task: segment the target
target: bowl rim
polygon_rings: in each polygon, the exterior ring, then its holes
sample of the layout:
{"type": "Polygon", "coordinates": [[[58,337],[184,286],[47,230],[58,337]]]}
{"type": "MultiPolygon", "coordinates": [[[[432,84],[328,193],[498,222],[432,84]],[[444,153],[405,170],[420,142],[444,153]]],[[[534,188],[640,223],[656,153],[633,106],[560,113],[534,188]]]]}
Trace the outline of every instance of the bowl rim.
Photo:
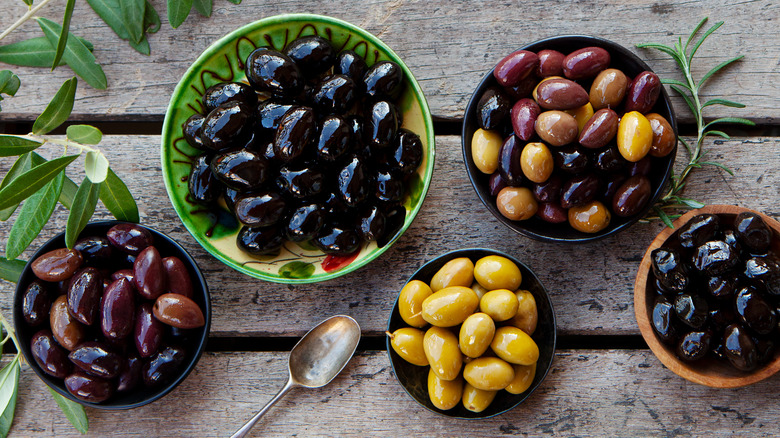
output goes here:
{"type": "MultiPolygon", "coordinates": [[[[530,397],[547,377],[555,359],[557,340],[557,321],[552,300],[547,289],[539,279],[534,270],[513,256],[502,251],[494,249],[481,247],[472,247],[453,250],[439,255],[423,263],[405,282],[404,286],[414,279],[424,269],[429,265],[445,259],[449,260],[460,257],[468,257],[472,254],[479,252],[505,257],[528,271],[533,279],[539,286],[550,308],[552,328],[551,358],[549,364],[540,375],[537,367],[537,374],[540,378],[536,384],[531,386],[520,394],[511,394],[519,398],[515,404],[501,411],[489,415],[473,417],[447,414],[446,410],[432,409],[422,403],[412,394],[404,383],[400,380],[396,371],[396,362],[392,355],[393,350],[391,345],[389,336],[385,337],[385,347],[395,379],[411,399],[427,410],[443,417],[470,420],[479,420],[491,418],[504,414],[514,409],[530,397]]],[[[398,311],[398,303],[400,296],[400,289],[390,312],[386,328],[386,333],[390,333],[392,319],[394,314],[398,311]]]]}
{"type": "Polygon", "coordinates": [[[432,115],[426,98],[419,83],[409,68],[395,52],[376,36],[358,26],[337,18],[317,14],[301,13],[290,13],[271,16],[243,25],[218,39],[210,45],[192,62],[175,87],[168,104],[163,124],[161,140],[161,164],[164,183],[168,197],[179,219],[193,238],[210,254],[226,265],[241,273],[266,281],[283,284],[311,284],[336,278],[350,273],[366,265],[380,256],[396,242],[410,227],[423,205],[432,181],[435,158],[435,139],[432,115]],[[191,226],[181,218],[188,215],[177,202],[173,202],[174,197],[173,183],[168,176],[172,171],[166,158],[170,148],[166,147],[172,140],[172,120],[171,115],[175,108],[174,98],[183,92],[195,75],[196,67],[219,50],[229,41],[251,30],[284,22],[300,22],[313,21],[335,25],[359,36],[385,51],[389,58],[400,66],[406,77],[412,93],[419,103],[428,147],[426,151],[426,164],[420,196],[416,206],[410,210],[402,227],[389,242],[365,258],[359,259],[340,269],[325,273],[315,278],[284,278],[250,270],[219,251],[206,239],[193,230],[191,226]]]}
{"type": "MultiPolygon", "coordinates": [[[[480,200],[491,213],[503,224],[517,233],[535,240],[544,242],[567,243],[581,244],[595,241],[618,233],[633,225],[647,214],[661,195],[670,178],[676,158],[678,143],[678,127],[674,108],[665,87],[661,86],[661,92],[659,98],[669,111],[668,121],[675,135],[675,146],[671,153],[664,158],[668,157],[661,182],[654,191],[651,198],[641,212],[629,218],[623,223],[607,231],[591,234],[581,233],[581,236],[571,238],[545,234],[530,230],[522,226],[522,221],[512,221],[502,215],[493,206],[492,197],[481,192],[478,188],[473,161],[470,152],[471,135],[468,131],[468,120],[475,118],[475,111],[481,95],[476,95],[478,91],[487,87],[490,82],[495,81],[493,74],[495,65],[485,75],[474,90],[465,110],[461,132],[461,141],[463,158],[472,187],[480,200]]],[[[543,46],[547,44],[564,42],[568,40],[577,43],[590,44],[617,52],[633,61],[646,71],[654,72],[644,60],[620,44],[600,37],[577,34],[569,34],[544,38],[525,45],[515,50],[543,50],[543,46]]]]}
{"type": "Polygon", "coordinates": [[[776,351],[774,359],[762,367],[740,376],[715,376],[703,373],[694,366],[690,366],[676,357],[657,337],[650,322],[650,310],[646,304],[647,294],[647,281],[652,262],[651,252],[660,247],[675,233],[694,216],[701,214],[736,214],[747,212],[758,214],[776,234],[780,234],[780,222],[759,211],[733,205],[716,204],[689,211],[673,222],[674,228],[665,227],[656,237],[648,247],[639,265],[634,284],[634,306],[635,316],[641,335],[653,353],[663,365],[679,376],[691,382],[714,388],[737,388],[753,384],[763,380],[780,371],[780,350],[776,351]]]}
{"type": "MultiPolygon", "coordinates": [[[[209,288],[200,268],[190,254],[176,241],[166,234],[152,227],[131,222],[115,220],[89,222],[81,233],[82,234],[91,227],[108,227],[120,224],[129,224],[138,225],[155,234],[155,238],[161,237],[179,251],[183,262],[192,266],[196,276],[196,280],[202,284],[205,304],[203,311],[205,322],[201,335],[196,340],[197,346],[192,357],[183,370],[175,379],[167,383],[150,397],[134,403],[120,404],[108,404],[88,402],[77,398],[58,385],[52,384],[53,377],[43,372],[33,357],[28,338],[25,343],[20,339],[21,352],[24,358],[38,377],[51,389],[70,400],[88,407],[104,410],[127,410],[143,406],[158,400],[174,390],[192,371],[199,361],[205,349],[210,330],[211,320],[211,300],[209,288]]],[[[21,313],[22,297],[28,285],[22,285],[21,281],[16,284],[13,306],[13,320],[14,330],[18,335],[20,326],[24,323],[20,317],[21,313]]],[[[22,271],[20,279],[26,275],[33,275],[31,266],[34,261],[45,252],[51,251],[47,246],[60,239],[64,240],[65,231],[62,231],[45,242],[33,253],[22,271]]]]}

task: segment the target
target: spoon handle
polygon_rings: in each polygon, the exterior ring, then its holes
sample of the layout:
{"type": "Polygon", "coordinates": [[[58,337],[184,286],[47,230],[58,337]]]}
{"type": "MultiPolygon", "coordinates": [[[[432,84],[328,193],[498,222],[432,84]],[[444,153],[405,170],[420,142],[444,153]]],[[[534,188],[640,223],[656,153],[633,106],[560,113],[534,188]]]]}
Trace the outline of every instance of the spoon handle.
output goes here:
{"type": "Polygon", "coordinates": [[[251,419],[234,434],[230,438],[240,438],[245,437],[248,433],[265,413],[288,392],[290,391],[295,385],[291,376],[286,384],[263,408],[251,419]]]}

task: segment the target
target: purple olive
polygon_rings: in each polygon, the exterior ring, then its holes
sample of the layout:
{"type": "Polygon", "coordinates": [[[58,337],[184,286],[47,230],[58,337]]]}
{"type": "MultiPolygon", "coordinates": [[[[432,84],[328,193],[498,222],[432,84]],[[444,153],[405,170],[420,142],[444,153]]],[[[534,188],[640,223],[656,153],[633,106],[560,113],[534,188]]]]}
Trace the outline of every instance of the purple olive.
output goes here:
{"type": "Polygon", "coordinates": [[[118,354],[105,344],[100,342],[85,342],[76,347],[67,357],[77,366],[89,374],[109,379],[118,376],[122,369],[122,359],[118,354]]]}
{"type": "Polygon", "coordinates": [[[132,333],[135,321],[134,314],[135,307],[133,287],[129,281],[123,277],[111,283],[105,290],[101,302],[101,329],[105,337],[111,339],[123,339],[132,333]]]}
{"type": "Polygon", "coordinates": [[[178,257],[170,256],[162,259],[163,267],[167,281],[166,282],[168,292],[182,295],[192,299],[193,295],[193,288],[192,281],[186,266],[178,257]]]}
{"type": "Polygon", "coordinates": [[[66,389],[74,396],[84,401],[94,403],[100,403],[110,398],[114,391],[114,385],[111,381],[98,377],[89,375],[81,371],[77,371],[66,377],[64,381],[66,389]]]}
{"type": "Polygon", "coordinates": [[[50,330],[45,329],[36,333],[31,340],[31,352],[38,366],[46,373],[54,377],[60,378],[64,378],[72,371],[72,364],[68,359],[68,351],[58,344],[54,338],[50,330]]]}
{"type": "Polygon", "coordinates": [[[152,303],[147,302],[142,304],[137,308],[134,332],[134,339],[136,348],[141,357],[145,358],[150,356],[157,352],[161,344],[165,327],[163,323],[156,319],[153,314],[152,303]]]}
{"type": "Polygon", "coordinates": [[[155,299],[164,292],[166,287],[164,271],[160,254],[155,247],[151,246],[143,250],[137,257],[134,264],[133,271],[134,280],[136,289],[141,296],[147,299],[155,299]]]}
{"type": "Polygon", "coordinates": [[[521,163],[521,155],[525,144],[520,142],[515,135],[509,135],[503,143],[499,153],[499,172],[504,182],[511,187],[519,187],[522,183],[524,179],[521,163]]]}
{"type": "Polygon", "coordinates": [[[102,295],[102,279],[100,274],[96,268],[91,267],[87,267],[77,272],[72,278],[69,285],[67,302],[69,313],[80,322],[86,325],[92,325],[98,316],[100,300],[102,295]]]}
{"type": "Polygon", "coordinates": [[[527,141],[531,139],[535,133],[535,122],[541,112],[539,105],[532,99],[528,98],[524,98],[517,101],[511,109],[510,114],[512,125],[515,135],[523,141],[527,141]]]}
{"type": "Polygon", "coordinates": [[[107,231],[107,238],[112,245],[121,251],[136,256],[144,249],[153,244],[153,237],[150,231],[135,224],[124,223],[122,224],[117,224],[107,231]]]}
{"type": "Polygon", "coordinates": [[[25,320],[29,325],[34,327],[49,320],[49,314],[52,303],[50,295],[44,283],[38,280],[34,280],[26,289],[23,296],[22,313],[25,320]]]}
{"type": "Polygon", "coordinates": [[[122,372],[119,375],[117,379],[117,392],[129,392],[138,387],[142,380],[142,373],[143,363],[137,354],[133,353],[126,358],[122,372]]]}
{"type": "Polygon", "coordinates": [[[182,347],[172,346],[165,346],[143,366],[142,374],[145,385],[149,387],[156,387],[173,379],[180,371],[181,366],[186,358],[186,352],[182,347]]]}
{"type": "Polygon", "coordinates": [[[598,178],[592,174],[585,174],[583,175],[575,176],[563,184],[561,195],[561,206],[564,208],[569,208],[587,203],[594,199],[599,190],[600,182],[598,178]]]}

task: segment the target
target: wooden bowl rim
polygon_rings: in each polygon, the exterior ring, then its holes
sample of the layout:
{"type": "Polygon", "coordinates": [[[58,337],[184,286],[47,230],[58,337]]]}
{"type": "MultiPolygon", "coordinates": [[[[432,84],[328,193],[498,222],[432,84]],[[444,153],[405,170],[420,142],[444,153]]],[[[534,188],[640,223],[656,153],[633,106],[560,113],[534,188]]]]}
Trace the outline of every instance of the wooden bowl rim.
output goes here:
{"type": "Polygon", "coordinates": [[[747,212],[758,214],[776,234],[780,234],[780,222],[760,212],[746,208],[732,205],[709,205],[698,209],[689,211],[673,222],[674,228],[665,227],[652,242],[646,251],[638,269],[634,287],[634,307],[637,324],[644,339],[653,353],[661,362],[665,366],[679,376],[695,383],[715,388],[736,388],[753,384],[772,376],[780,370],[780,349],[776,352],[773,360],[764,366],[748,374],[740,376],[715,376],[703,373],[694,367],[680,360],[659,340],[652,328],[650,321],[650,312],[646,305],[646,292],[647,277],[651,267],[651,252],[664,244],[673,233],[695,216],[701,214],[736,214],[747,212]]]}

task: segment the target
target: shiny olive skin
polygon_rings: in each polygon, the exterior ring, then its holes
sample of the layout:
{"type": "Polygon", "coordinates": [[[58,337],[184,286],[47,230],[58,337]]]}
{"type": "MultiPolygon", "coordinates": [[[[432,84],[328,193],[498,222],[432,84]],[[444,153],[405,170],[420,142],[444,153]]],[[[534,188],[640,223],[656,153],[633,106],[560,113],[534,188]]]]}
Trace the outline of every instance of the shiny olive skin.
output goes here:
{"type": "Polygon", "coordinates": [[[533,75],[530,75],[523,80],[522,79],[518,85],[510,87],[503,87],[504,92],[513,100],[519,100],[525,98],[530,95],[538,83],[538,78],[533,75]]]}
{"type": "Polygon", "coordinates": [[[426,331],[423,341],[424,352],[432,371],[438,377],[443,380],[451,381],[458,377],[462,367],[462,355],[458,345],[458,339],[452,332],[445,328],[434,326],[426,331]]]}
{"type": "Polygon", "coordinates": [[[514,364],[512,365],[515,375],[514,379],[510,383],[505,389],[508,392],[512,394],[520,394],[526,391],[532,385],[536,372],[536,363],[529,365],[520,365],[514,364]]]}
{"type": "Polygon", "coordinates": [[[599,190],[600,182],[598,178],[593,174],[583,174],[585,175],[574,176],[563,184],[561,195],[561,206],[564,208],[569,208],[586,204],[594,199],[599,190]]]}
{"type": "Polygon", "coordinates": [[[111,281],[115,281],[124,278],[130,282],[134,288],[133,269],[121,269],[111,274],[110,279],[111,281]]]}
{"type": "Polygon", "coordinates": [[[424,349],[424,332],[418,329],[409,327],[406,327],[395,330],[390,336],[392,349],[404,360],[414,365],[421,366],[425,366],[429,365],[424,349]]]}
{"type": "Polygon", "coordinates": [[[262,47],[253,51],[246,60],[245,73],[250,86],[260,92],[267,92],[279,96],[296,96],[303,88],[303,74],[297,64],[288,56],[268,48],[262,47]]]}
{"type": "Polygon", "coordinates": [[[141,382],[141,374],[143,363],[136,353],[132,353],[125,359],[125,363],[122,371],[117,378],[117,392],[130,392],[137,388],[141,382]]]}
{"type": "Polygon", "coordinates": [[[237,245],[244,251],[253,255],[266,255],[277,254],[284,242],[284,229],[278,224],[267,227],[242,227],[237,236],[237,245]]]}
{"type": "Polygon", "coordinates": [[[508,320],[512,318],[516,315],[518,306],[518,301],[515,293],[507,289],[495,289],[486,293],[481,297],[479,307],[481,312],[486,314],[495,321],[499,322],[508,320]]]}
{"type": "Polygon", "coordinates": [[[707,289],[712,296],[719,299],[731,298],[737,290],[738,282],[737,277],[732,275],[728,275],[724,276],[716,276],[710,277],[707,281],[707,289]]]}
{"type": "Polygon", "coordinates": [[[439,378],[431,367],[428,373],[427,382],[427,389],[431,403],[438,409],[447,410],[456,407],[461,400],[464,386],[462,378],[458,377],[450,381],[439,378]]]}
{"type": "Polygon", "coordinates": [[[186,329],[201,327],[205,324],[205,319],[202,311],[198,305],[191,299],[181,295],[170,293],[162,295],[156,299],[153,308],[153,315],[160,321],[166,324],[177,328],[186,329]]]}
{"type": "Polygon", "coordinates": [[[345,204],[349,207],[354,207],[360,204],[366,200],[371,192],[372,185],[371,176],[369,172],[368,166],[364,161],[357,157],[353,157],[340,171],[338,175],[338,192],[345,204]]]}
{"type": "Polygon", "coordinates": [[[535,332],[538,322],[538,309],[535,298],[531,292],[526,290],[517,290],[516,295],[518,302],[518,307],[516,315],[509,321],[511,325],[520,329],[530,336],[535,332]]]}
{"type": "Polygon", "coordinates": [[[201,135],[202,125],[205,118],[202,114],[194,114],[187,119],[182,126],[182,132],[185,139],[189,145],[197,149],[202,150],[206,149],[202,142],[201,135]]]}
{"type": "Polygon", "coordinates": [[[324,225],[326,217],[323,207],[319,204],[309,204],[303,205],[292,211],[289,220],[286,225],[285,232],[287,239],[296,242],[306,241],[316,236],[317,234],[324,225]]]}
{"type": "Polygon", "coordinates": [[[69,353],[68,358],[77,366],[89,374],[104,378],[110,379],[118,376],[122,369],[122,359],[118,354],[105,344],[100,342],[84,342],[69,353]]]}
{"type": "Polygon", "coordinates": [[[201,128],[201,140],[207,150],[222,151],[230,148],[244,146],[254,130],[255,112],[253,108],[242,103],[233,101],[225,103],[214,109],[206,116],[201,128]]]}
{"type": "Polygon", "coordinates": [[[562,223],[568,221],[567,210],[563,208],[557,203],[551,203],[539,203],[536,216],[548,223],[562,223]]]}
{"type": "Polygon", "coordinates": [[[221,188],[221,184],[212,171],[210,165],[210,158],[206,155],[201,155],[196,159],[188,178],[188,186],[189,194],[195,202],[206,204],[214,202],[218,199],[221,188]]]}
{"type": "Polygon", "coordinates": [[[632,163],[640,160],[648,154],[652,146],[653,138],[653,132],[650,123],[646,117],[637,111],[632,111],[624,114],[619,123],[616,137],[619,151],[624,158],[632,163]]]}
{"type": "Polygon", "coordinates": [[[175,346],[165,346],[151,358],[151,360],[144,365],[142,369],[142,375],[144,383],[147,387],[157,387],[171,380],[178,375],[186,357],[186,352],[183,347],[175,346]]]}
{"type": "Polygon", "coordinates": [[[458,286],[451,286],[437,290],[423,301],[422,308],[422,316],[425,321],[437,327],[452,327],[462,323],[464,320],[476,310],[479,304],[479,300],[474,292],[470,287],[458,286]]]}
{"type": "Polygon", "coordinates": [[[352,254],[359,250],[361,243],[357,234],[353,229],[326,225],[322,229],[311,243],[322,251],[327,254],[345,255],[352,254]]]}
{"type": "Polygon", "coordinates": [[[309,147],[317,137],[317,129],[316,116],[313,110],[307,107],[298,107],[288,111],[281,119],[274,140],[274,154],[281,162],[288,163],[300,157],[309,147]]]}
{"type": "Polygon", "coordinates": [[[694,331],[686,334],[681,338],[676,348],[677,356],[684,361],[691,362],[699,360],[705,357],[707,353],[710,349],[710,345],[712,341],[712,334],[708,331],[694,331]]]}
{"type": "Polygon", "coordinates": [[[153,244],[153,237],[150,231],[136,224],[122,223],[114,226],[108,230],[106,236],[110,243],[116,248],[125,253],[136,256],[145,248],[153,244]]]}
{"type": "Polygon", "coordinates": [[[520,139],[524,141],[529,141],[533,136],[535,132],[535,122],[541,112],[539,105],[532,99],[526,97],[515,102],[510,111],[511,122],[515,135],[520,139]]]}
{"type": "Polygon", "coordinates": [[[711,214],[701,214],[692,218],[685,224],[678,229],[678,237],[680,245],[684,248],[691,249],[698,247],[706,242],[714,239],[720,227],[720,222],[718,216],[711,214]]]}
{"type": "Polygon", "coordinates": [[[69,286],[67,298],[68,304],[68,311],[80,322],[86,325],[91,325],[98,317],[99,308],[102,292],[102,276],[96,268],[92,267],[86,267],[77,272],[71,279],[69,286]]]}
{"type": "Polygon", "coordinates": [[[638,74],[631,83],[626,94],[625,103],[625,112],[637,111],[643,114],[647,113],[652,109],[656,102],[660,93],[662,86],[659,77],[650,71],[645,71],[638,74]]]}
{"type": "Polygon", "coordinates": [[[509,115],[512,104],[508,96],[498,87],[494,86],[488,88],[482,95],[477,105],[477,122],[479,127],[483,129],[490,130],[496,129],[503,124],[509,115]]]}
{"type": "Polygon", "coordinates": [[[498,391],[487,391],[478,389],[467,383],[463,386],[462,401],[463,407],[470,411],[478,413],[487,409],[494,399],[498,391]]]}
{"type": "Polygon", "coordinates": [[[544,143],[538,142],[533,143],[527,143],[523,148],[520,157],[520,165],[523,175],[529,180],[535,183],[541,183],[547,180],[551,175],[554,169],[554,158],[549,148],[544,143]]]}
{"type": "Polygon", "coordinates": [[[364,85],[362,81],[368,67],[364,59],[352,50],[342,50],[337,56],[334,65],[334,73],[348,76],[357,84],[361,86],[364,85]]]}
{"type": "Polygon", "coordinates": [[[757,364],[757,353],[754,342],[743,327],[738,324],[730,324],[724,331],[723,338],[725,356],[734,367],[743,371],[750,371],[756,368],[757,364]]]}
{"type": "Polygon", "coordinates": [[[675,313],[681,322],[694,329],[700,329],[706,325],[709,312],[709,307],[707,301],[701,296],[684,293],[676,296],[674,303],[675,313]]]}
{"type": "Polygon", "coordinates": [[[677,340],[679,332],[679,328],[675,314],[674,305],[665,296],[658,296],[655,301],[652,311],[651,321],[654,331],[664,343],[671,344],[677,340]]]}
{"type": "Polygon", "coordinates": [[[772,232],[759,215],[751,212],[742,212],[735,218],[734,225],[734,229],[737,239],[744,248],[757,253],[763,253],[768,249],[771,243],[772,236],[772,232]]]}
{"type": "Polygon", "coordinates": [[[529,365],[536,363],[539,357],[539,349],[537,345],[529,335],[520,329],[512,326],[505,326],[497,329],[490,348],[502,359],[512,364],[529,365]]]}
{"type": "Polygon", "coordinates": [[[652,187],[648,178],[641,175],[636,175],[631,177],[618,188],[612,199],[612,212],[618,216],[627,217],[635,215],[642,211],[649,201],[652,195],[652,187]]]}
{"type": "Polygon", "coordinates": [[[574,51],[567,55],[563,61],[563,72],[566,77],[572,79],[579,79],[593,77],[603,70],[610,64],[611,58],[609,52],[602,48],[598,47],[588,47],[574,51]]]}
{"type": "Polygon", "coordinates": [[[282,118],[291,110],[300,107],[295,105],[283,103],[273,99],[269,99],[262,102],[258,105],[257,119],[258,127],[270,130],[276,130],[281,122],[282,118]]]}
{"type": "Polygon", "coordinates": [[[121,278],[112,282],[104,291],[100,306],[101,310],[100,316],[102,334],[108,339],[112,339],[116,340],[125,338],[132,333],[135,321],[134,313],[135,309],[135,300],[133,287],[129,281],[125,278],[121,278]]]}
{"type": "Polygon", "coordinates": [[[403,175],[410,175],[417,171],[422,163],[424,153],[422,141],[417,134],[401,127],[398,131],[397,140],[391,145],[393,149],[390,152],[388,158],[391,167],[403,175]]]}
{"type": "Polygon", "coordinates": [[[515,187],[519,187],[524,180],[523,170],[521,157],[525,145],[519,141],[515,135],[509,135],[502,144],[499,155],[498,162],[499,163],[498,170],[502,180],[509,186],[515,187]]]}
{"type": "Polygon", "coordinates": [[[379,170],[375,178],[375,188],[374,195],[376,199],[382,203],[392,204],[401,202],[405,192],[405,187],[403,181],[398,178],[392,173],[388,171],[383,171],[379,170]]]}
{"type": "Polygon", "coordinates": [[[578,174],[588,170],[590,163],[590,159],[583,148],[573,144],[553,149],[553,157],[556,168],[564,172],[571,174],[578,174]]]}
{"type": "Polygon", "coordinates": [[[601,231],[607,227],[612,219],[609,211],[600,201],[592,201],[583,205],[569,208],[568,213],[568,218],[570,226],[579,231],[586,233],[595,233],[601,231]]]}
{"type": "Polygon", "coordinates": [[[221,183],[230,188],[240,191],[247,191],[259,188],[267,179],[270,173],[270,164],[263,156],[247,150],[239,150],[218,155],[212,159],[210,166],[213,174],[221,183]]]}
{"type": "Polygon", "coordinates": [[[555,110],[542,112],[537,118],[534,126],[537,134],[542,140],[552,146],[562,146],[576,140],[578,133],[578,125],[576,119],[566,112],[555,110]]]}
{"type": "Polygon", "coordinates": [[[279,170],[279,174],[276,180],[276,185],[283,195],[298,199],[309,199],[323,192],[325,185],[325,175],[319,170],[312,167],[305,167],[301,169],[296,169],[284,167],[279,170]]]}
{"type": "Polygon", "coordinates": [[[390,61],[381,61],[376,63],[367,70],[363,79],[365,87],[365,94],[371,98],[377,100],[387,98],[395,98],[400,92],[403,86],[404,75],[400,66],[394,62],[390,61]]]}
{"type": "Polygon", "coordinates": [[[134,283],[137,291],[143,298],[150,299],[155,299],[165,291],[166,285],[166,280],[162,263],[162,259],[158,250],[155,247],[151,246],[143,250],[136,258],[133,268],[134,283]]]}
{"type": "Polygon", "coordinates": [[[568,110],[581,107],[589,102],[588,94],[582,86],[575,82],[564,78],[552,78],[544,81],[539,84],[536,90],[537,99],[536,100],[540,107],[550,110],[568,110]]]}
{"type": "Polygon", "coordinates": [[[39,280],[35,280],[27,286],[23,295],[22,302],[22,313],[27,324],[33,327],[37,326],[49,320],[49,314],[52,302],[50,295],[45,284],[39,280]]]}
{"type": "Polygon", "coordinates": [[[590,119],[585,123],[578,140],[581,145],[593,149],[597,149],[605,146],[614,139],[617,133],[619,117],[614,110],[607,108],[597,110],[590,119]]]}
{"type": "Polygon", "coordinates": [[[507,184],[501,176],[500,172],[496,171],[490,176],[488,180],[488,190],[491,196],[497,196],[500,191],[504,188],[508,186],[507,184]]]}
{"type": "Polygon", "coordinates": [[[235,209],[235,214],[238,221],[247,226],[252,227],[265,227],[273,225],[280,221],[285,215],[287,211],[287,203],[284,198],[277,193],[272,191],[264,191],[251,195],[241,196],[236,200],[235,209]]]}
{"type": "Polygon", "coordinates": [[[772,308],[754,287],[744,287],[737,292],[734,306],[736,313],[743,324],[759,335],[768,335],[777,326],[777,316],[772,308]]]}
{"type": "Polygon", "coordinates": [[[617,191],[623,184],[628,178],[626,175],[619,173],[607,175],[603,182],[602,190],[598,196],[598,199],[604,202],[608,205],[611,205],[615,195],[617,191]]]}
{"type": "Polygon", "coordinates": [[[321,81],[314,87],[312,102],[316,108],[328,114],[343,114],[352,107],[357,97],[357,88],[355,83],[349,76],[336,74],[329,76],[321,81]]]}
{"type": "Polygon", "coordinates": [[[62,379],[66,377],[71,371],[73,367],[71,362],[68,359],[68,351],[57,343],[50,330],[44,329],[34,334],[31,340],[30,348],[32,356],[37,364],[46,374],[62,379]]]}
{"type": "Polygon", "coordinates": [[[309,78],[316,77],[330,69],[333,65],[336,59],[336,53],[333,47],[329,41],[319,36],[305,36],[297,39],[288,44],[284,50],[284,54],[294,61],[303,75],[309,78]]]}
{"type": "Polygon", "coordinates": [[[136,348],[142,358],[146,358],[151,356],[157,352],[162,342],[165,326],[163,323],[154,317],[152,307],[152,303],[145,302],[137,307],[136,312],[134,332],[134,340],[136,348]]]}
{"type": "Polygon", "coordinates": [[[164,273],[167,280],[166,283],[166,291],[172,293],[182,295],[192,299],[193,295],[193,287],[191,278],[186,266],[178,257],[170,256],[162,259],[164,273]]]}
{"type": "Polygon", "coordinates": [[[422,304],[425,299],[433,293],[428,284],[419,280],[412,280],[403,287],[399,295],[398,304],[400,317],[411,326],[419,328],[425,327],[427,323],[422,316],[422,304]]]}
{"type": "Polygon", "coordinates": [[[474,264],[468,257],[460,257],[448,261],[434,274],[430,282],[430,288],[434,293],[442,289],[453,286],[458,286],[467,287],[471,285],[474,280],[474,264]]]}
{"type": "Polygon", "coordinates": [[[109,261],[113,254],[112,248],[107,238],[98,236],[91,236],[78,239],[73,248],[78,251],[79,251],[84,259],[85,263],[103,267],[110,262],[109,261]]]}
{"type": "Polygon", "coordinates": [[[634,162],[630,162],[626,170],[627,176],[630,177],[637,175],[648,176],[652,168],[652,162],[651,157],[652,156],[648,155],[638,161],[634,162]]]}
{"type": "Polygon", "coordinates": [[[560,198],[561,189],[563,184],[563,181],[559,175],[553,174],[544,183],[534,183],[532,186],[533,194],[536,200],[545,203],[552,203],[557,202],[560,198]]]}
{"type": "Polygon", "coordinates": [[[663,157],[669,155],[674,149],[677,142],[677,138],[669,122],[662,116],[656,113],[651,113],[646,115],[646,117],[650,123],[653,133],[653,140],[649,155],[656,157],[663,157]]]}
{"type": "Polygon", "coordinates": [[[50,312],[50,325],[53,335],[58,343],[67,350],[73,350],[85,337],[85,327],[68,312],[67,295],[61,295],[53,302],[50,312]]]}
{"type": "Polygon", "coordinates": [[[651,255],[653,272],[656,278],[664,287],[667,291],[679,293],[687,290],[691,282],[689,274],[685,263],[678,252],[673,249],[661,247],[652,251],[651,255]]]}
{"type": "Polygon", "coordinates": [[[538,52],[537,55],[539,59],[539,63],[534,73],[541,78],[553,76],[561,76],[563,73],[563,62],[565,55],[560,52],[555,50],[546,49],[538,52]]]}
{"type": "Polygon", "coordinates": [[[202,102],[207,113],[221,105],[228,102],[239,102],[251,107],[256,106],[258,101],[257,94],[251,87],[246,84],[238,82],[224,82],[212,86],[206,89],[202,97],[202,102]]]}
{"type": "Polygon", "coordinates": [[[525,187],[506,187],[499,192],[496,198],[496,206],[500,213],[505,217],[511,220],[526,220],[534,216],[538,209],[538,203],[529,189],[525,187]]]}
{"type": "Polygon", "coordinates": [[[776,296],[780,294],[780,260],[772,255],[768,257],[753,257],[745,261],[745,268],[743,273],[746,278],[754,282],[761,282],[768,293],[776,296]]]}
{"type": "Polygon", "coordinates": [[[82,265],[84,261],[83,257],[79,251],[73,249],[59,248],[48,252],[39,257],[32,263],[31,268],[36,277],[44,281],[53,282],[57,282],[70,279],[82,265]]]}
{"type": "Polygon", "coordinates": [[[498,62],[493,71],[493,75],[501,86],[508,87],[516,86],[524,79],[533,73],[539,64],[539,58],[537,54],[526,50],[518,50],[506,56],[498,62]]]}
{"type": "Polygon", "coordinates": [[[514,370],[510,364],[499,358],[493,357],[481,357],[471,361],[465,365],[463,372],[463,376],[466,381],[474,387],[479,389],[495,391],[503,389],[511,383],[514,379],[514,370]]]}
{"type": "Polygon", "coordinates": [[[481,129],[477,129],[472,136],[471,149],[472,157],[474,164],[482,173],[491,174],[497,170],[499,165],[499,159],[500,153],[504,140],[498,132],[481,129]]]}
{"type": "Polygon", "coordinates": [[[602,71],[596,76],[590,89],[589,98],[591,104],[595,110],[599,110],[603,108],[615,108],[622,102],[626,94],[629,83],[628,79],[624,73],[617,69],[610,68],[602,71]]]}
{"type": "Polygon", "coordinates": [[[629,163],[621,154],[617,146],[613,145],[598,153],[594,162],[594,168],[599,171],[605,173],[613,173],[618,172],[627,167],[629,163]]]}
{"type": "Polygon", "coordinates": [[[504,289],[508,289],[512,291],[516,290],[522,282],[522,274],[518,266],[511,260],[505,257],[495,255],[491,255],[480,258],[474,266],[474,277],[479,284],[488,290],[504,289]]]}
{"type": "Polygon", "coordinates": [[[351,128],[345,119],[332,115],[323,119],[320,125],[317,141],[317,158],[325,162],[334,162],[340,158],[353,147],[355,139],[351,128]]]}
{"type": "Polygon", "coordinates": [[[693,267],[700,272],[704,272],[709,275],[720,275],[736,267],[739,263],[739,256],[733,248],[723,241],[710,241],[701,245],[695,249],[693,257],[693,267]]]}
{"type": "Polygon", "coordinates": [[[394,103],[387,101],[377,101],[369,109],[364,127],[364,136],[366,141],[373,149],[383,149],[391,145],[400,126],[399,117],[399,111],[394,103]]]}
{"type": "Polygon", "coordinates": [[[484,313],[474,313],[467,318],[460,327],[458,339],[459,339],[459,347],[462,353],[468,357],[475,358],[482,356],[487,351],[494,336],[496,328],[495,323],[491,317],[484,313]]]}
{"type": "Polygon", "coordinates": [[[355,229],[359,237],[365,241],[374,241],[384,234],[386,219],[384,212],[376,206],[364,206],[358,210],[355,221],[355,229]]]}
{"type": "Polygon", "coordinates": [[[112,396],[115,389],[114,384],[109,380],[87,374],[81,371],[77,371],[69,375],[64,380],[65,386],[69,393],[81,400],[92,403],[99,403],[108,399],[112,396]]]}
{"type": "Polygon", "coordinates": [[[584,127],[586,122],[594,115],[593,106],[589,103],[587,103],[581,107],[563,111],[569,114],[574,118],[577,123],[578,128],[578,132],[581,133],[584,127]]]}

